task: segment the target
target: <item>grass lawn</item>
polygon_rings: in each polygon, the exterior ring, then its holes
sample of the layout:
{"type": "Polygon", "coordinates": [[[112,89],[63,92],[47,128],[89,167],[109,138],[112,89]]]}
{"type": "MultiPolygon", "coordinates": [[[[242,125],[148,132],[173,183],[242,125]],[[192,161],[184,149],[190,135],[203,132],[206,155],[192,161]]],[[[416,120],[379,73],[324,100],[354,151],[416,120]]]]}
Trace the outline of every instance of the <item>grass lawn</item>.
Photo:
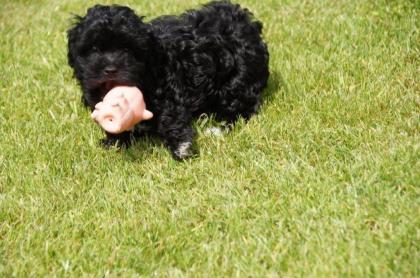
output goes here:
{"type": "MultiPolygon", "coordinates": [[[[147,139],[126,150],[104,150],[97,144],[103,134],[80,103],[80,91],[66,61],[66,31],[71,13],[83,14],[95,1],[56,1],[0,0],[0,277],[87,276],[242,276],[413,277],[420,275],[420,70],[419,1],[354,1],[242,0],[242,5],[251,9],[264,23],[264,36],[269,45],[271,76],[260,113],[248,123],[239,122],[232,132],[219,137],[205,134],[204,130],[215,123],[207,119],[196,121],[199,156],[182,163],[176,162],[158,140],[147,139]]],[[[185,0],[121,1],[149,18],[197,7],[203,1],[185,0]]]]}

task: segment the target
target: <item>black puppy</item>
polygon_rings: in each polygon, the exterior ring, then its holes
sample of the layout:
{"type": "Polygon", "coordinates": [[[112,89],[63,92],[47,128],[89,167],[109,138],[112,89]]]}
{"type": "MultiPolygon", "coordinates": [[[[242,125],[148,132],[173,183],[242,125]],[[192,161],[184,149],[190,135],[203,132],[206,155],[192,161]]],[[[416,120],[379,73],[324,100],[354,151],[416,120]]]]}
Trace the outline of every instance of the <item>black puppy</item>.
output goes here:
{"type": "MultiPolygon", "coordinates": [[[[227,1],[209,3],[197,10],[191,10],[179,16],[163,16],[146,23],[128,7],[97,5],[89,9],[84,17],[77,16],[75,25],[68,32],[68,60],[83,91],[82,100],[84,104],[92,109],[113,86],[120,85],[137,86],[143,93],[147,108],[154,113],[154,118],[139,125],[145,125],[163,139],[176,158],[182,159],[190,155],[194,134],[192,127],[193,118],[204,113],[215,114],[217,118],[232,124],[239,116],[247,119],[257,111],[260,103],[260,95],[266,85],[269,74],[268,65],[269,56],[266,45],[261,38],[262,24],[254,20],[251,12],[227,1]]],[[[105,143],[112,144],[117,142],[127,145],[132,137],[128,131],[117,135],[108,134],[105,143]]]]}

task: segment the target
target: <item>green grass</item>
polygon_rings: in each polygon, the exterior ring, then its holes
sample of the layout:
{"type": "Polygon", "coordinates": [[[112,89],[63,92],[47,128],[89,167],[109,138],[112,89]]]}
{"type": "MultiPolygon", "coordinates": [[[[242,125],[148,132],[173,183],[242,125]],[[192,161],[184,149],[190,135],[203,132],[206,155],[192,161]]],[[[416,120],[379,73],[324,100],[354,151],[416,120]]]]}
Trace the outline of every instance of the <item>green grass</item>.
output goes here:
{"type": "MultiPolygon", "coordinates": [[[[103,134],[80,103],[80,91],[66,62],[66,31],[71,13],[82,14],[94,1],[0,1],[0,276],[137,276],[290,276],[411,277],[420,276],[420,174],[419,1],[339,1],[245,0],[241,3],[252,10],[265,24],[264,35],[269,45],[271,76],[260,113],[247,124],[240,122],[233,131],[220,137],[205,135],[204,130],[212,124],[204,119],[197,122],[199,157],[182,163],[176,162],[158,140],[144,140],[128,150],[104,150],[97,145],[103,134]]],[[[190,0],[136,1],[123,1],[148,18],[196,7],[203,2],[190,0]]]]}

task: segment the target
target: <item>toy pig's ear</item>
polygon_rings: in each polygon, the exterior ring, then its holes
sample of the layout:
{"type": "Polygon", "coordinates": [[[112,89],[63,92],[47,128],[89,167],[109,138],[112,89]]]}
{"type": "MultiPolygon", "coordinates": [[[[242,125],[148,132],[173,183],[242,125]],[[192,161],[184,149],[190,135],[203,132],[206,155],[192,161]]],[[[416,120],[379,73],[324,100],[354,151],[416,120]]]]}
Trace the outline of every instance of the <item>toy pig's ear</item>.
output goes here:
{"type": "Polygon", "coordinates": [[[143,120],[149,120],[153,117],[153,113],[151,111],[145,110],[143,114],[143,120]]]}

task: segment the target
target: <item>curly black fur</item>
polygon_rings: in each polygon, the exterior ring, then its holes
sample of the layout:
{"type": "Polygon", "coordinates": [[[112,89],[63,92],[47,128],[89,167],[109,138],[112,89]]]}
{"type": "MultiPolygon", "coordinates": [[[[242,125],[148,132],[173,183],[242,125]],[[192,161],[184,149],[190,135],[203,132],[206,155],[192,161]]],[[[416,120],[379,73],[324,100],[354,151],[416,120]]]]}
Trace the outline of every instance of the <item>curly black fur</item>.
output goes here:
{"type": "MultiPolygon", "coordinates": [[[[217,1],[208,3],[198,10],[191,10],[179,16],[161,16],[147,23],[130,8],[116,5],[110,6],[97,5],[89,9],[84,17],[76,17],[76,23],[68,32],[68,61],[83,90],[82,99],[83,103],[92,109],[114,85],[135,85],[143,92],[147,108],[154,113],[154,119],[140,124],[146,124],[162,138],[176,158],[181,159],[189,155],[194,135],[191,119],[203,113],[214,114],[220,119],[232,124],[239,116],[247,119],[255,113],[259,107],[261,92],[265,88],[269,74],[268,65],[269,56],[266,45],[261,38],[262,24],[254,19],[251,12],[227,1],[217,1]]],[[[108,141],[120,140],[124,143],[129,143],[130,133],[126,132],[118,135],[107,134],[108,141]]]]}

